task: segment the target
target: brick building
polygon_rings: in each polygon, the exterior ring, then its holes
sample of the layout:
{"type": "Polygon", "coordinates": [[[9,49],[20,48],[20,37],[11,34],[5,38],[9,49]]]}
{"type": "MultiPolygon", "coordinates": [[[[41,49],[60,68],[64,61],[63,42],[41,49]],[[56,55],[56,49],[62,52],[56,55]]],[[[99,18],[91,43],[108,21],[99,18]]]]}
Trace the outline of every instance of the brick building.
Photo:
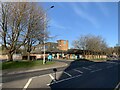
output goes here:
{"type": "Polygon", "coordinates": [[[57,43],[53,42],[47,42],[44,44],[44,43],[36,45],[37,46],[34,46],[31,52],[31,55],[36,56],[36,58],[43,58],[44,54],[44,46],[45,44],[45,55],[47,58],[48,54],[52,54],[54,56],[58,55],[57,56],[56,58],[59,58],[60,56],[64,56],[65,52],[67,52],[68,48],[68,40],[57,40],[57,43]]]}
{"type": "Polygon", "coordinates": [[[68,40],[57,40],[58,44],[58,49],[63,51],[67,51],[68,49],[68,40]]]}
{"type": "MultiPolygon", "coordinates": [[[[45,43],[45,51],[56,51],[54,52],[59,51],[67,51],[68,49],[68,40],[57,40],[57,43],[53,42],[49,42],[45,43]]],[[[44,51],[44,44],[39,44],[33,47],[33,51],[31,52],[40,52],[44,51]]]]}
{"type": "MultiPolygon", "coordinates": [[[[86,50],[72,49],[68,49],[68,40],[57,40],[57,43],[53,42],[49,42],[45,43],[45,55],[47,60],[47,56],[50,54],[54,57],[52,58],[61,59],[73,59],[80,58],[91,59],[95,58],[93,59],[98,58],[106,58],[106,57],[105,53],[101,52],[98,52],[86,50]]],[[[40,45],[36,45],[31,53],[31,55],[36,56],[37,59],[42,59],[44,55],[44,44],[38,44],[40,45]]]]}

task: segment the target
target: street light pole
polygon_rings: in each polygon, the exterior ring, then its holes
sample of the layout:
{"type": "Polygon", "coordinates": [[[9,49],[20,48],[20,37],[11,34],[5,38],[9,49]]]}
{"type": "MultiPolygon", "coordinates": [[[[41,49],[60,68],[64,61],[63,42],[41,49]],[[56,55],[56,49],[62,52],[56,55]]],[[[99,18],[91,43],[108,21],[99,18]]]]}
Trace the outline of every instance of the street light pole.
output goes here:
{"type": "MultiPolygon", "coordinates": [[[[44,53],[43,60],[43,64],[45,64],[45,53],[46,55],[45,50],[45,43],[46,43],[45,41],[46,37],[45,39],[46,35],[45,34],[46,34],[45,30],[46,32],[46,16],[47,16],[45,12],[44,18],[44,53]]],[[[54,6],[51,6],[50,8],[45,11],[47,11],[52,8],[54,8],[54,6]]]]}
{"type": "Polygon", "coordinates": [[[45,64],[45,36],[46,32],[45,34],[46,24],[46,14],[45,12],[44,19],[44,53],[43,60],[43,64],[45,64]]]}

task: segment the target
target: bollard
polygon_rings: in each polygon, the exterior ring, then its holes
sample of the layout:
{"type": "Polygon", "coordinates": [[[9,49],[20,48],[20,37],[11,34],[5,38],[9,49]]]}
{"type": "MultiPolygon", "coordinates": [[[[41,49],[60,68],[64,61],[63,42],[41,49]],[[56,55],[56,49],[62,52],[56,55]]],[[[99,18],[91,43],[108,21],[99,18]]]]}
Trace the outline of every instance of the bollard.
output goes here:
{"type": "Polygon", "coordinates": [[[55,80],[58,80],[56,78],[56,74],[57,70],[55,67],[53,70],[55,74],[55,80]]]}

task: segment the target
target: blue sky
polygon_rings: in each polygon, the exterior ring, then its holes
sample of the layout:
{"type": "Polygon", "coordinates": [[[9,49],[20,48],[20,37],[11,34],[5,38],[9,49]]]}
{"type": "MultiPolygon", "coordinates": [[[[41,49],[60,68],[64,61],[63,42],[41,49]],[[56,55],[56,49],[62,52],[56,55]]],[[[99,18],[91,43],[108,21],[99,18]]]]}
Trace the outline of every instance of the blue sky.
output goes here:
{"type": "Polygon", "coordinates": [[[55,41],[61,39],[68,40],[69,40],[69,46],[71,49],[72,45],[72,41],[78,39],[81,35],[85,35],[89,34],[98,35],[102,36],[106,41],[109,46],[115,46],[118,42],[118,4],[114,2],[77,2],[78,3],[70,2],[43,2],[42,5],[44,9],[48,9],[50,6],[54,5],[55,7],[47,12],[49,20],[49,25],[50,27],[48,29],[52,37],[53,36],[58,36],[54,39],[48,41],[50,41],[57,42],[55,41]]]}

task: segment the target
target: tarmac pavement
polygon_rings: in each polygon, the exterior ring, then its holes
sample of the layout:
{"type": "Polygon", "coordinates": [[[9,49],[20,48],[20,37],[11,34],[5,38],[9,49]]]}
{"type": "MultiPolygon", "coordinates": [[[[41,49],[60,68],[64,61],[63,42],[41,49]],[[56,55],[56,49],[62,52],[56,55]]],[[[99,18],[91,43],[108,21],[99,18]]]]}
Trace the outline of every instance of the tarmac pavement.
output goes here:
{"type": "MultiPolygon", "coordinates": [[[[22,68],[14,69],[10,69],[2,70],[2,74],[0,74],[0,76],[7,75],[17,74],[28,73],[38,71],[50,69],[54,68],[58,68],[68,66],[66,65],[70,64],[65,62],[71,62],[75,60],[54,60],[56,61],[55,64],[48,65],[44,66],[38,66],[30,68],[22,68]],[[59,61],[59,62],[58,63],[58,61],[59,61]]],[[[96,62],[102,62],[97,60],[95,60],[97,61],[93,60],[96,62]]],[[[101,61],[104,62],[106,61],[101,61]]]]}
{"type": "MultiPolygon", "coordinates": [[[[35,76],[18,80],[7,82],[3,84],[3,88],[21,88],[21,90],[24,90],[34,88],[50,88],[51,90],[55,88],[87,88],[110,88],[114,90],[116,86],[118,89],[119,85],[118,70],[118,66],[120,63],[116,62],[107,61],[109,62],[97,63],[93,63],[92,65],[77,67],[79,68],[74,68],[69,70],[59,71],[55,73],[54,72],[42,75],[35,76]]],[[[84,63],[86,62],[82,62],[80,63],[84,63]]]]}
{"type": "MultiPolygon", "coordinates": [[[[119,76],[119,71],[120,61],[109,61],[96,63],[85,61],[80,61],[80,63],[78,62],[72,62],[70,66],[66,66],[66,64],[65,62],[64,64],[66,67],[66,69],[61,71],[59,71],[55,74],[54,72],[48,72],[50,70],[46,71],[49,73],[46,74],[34,76],[34,75],[31,77],[25,76],[28,78],[23,78],[18,80],[6,82],[3,84],[3,88],[21,88],[21,90],[24,90],[34,88],[51,88],[49,89],[54,90],[54,88],[88,88],[111,88],[116,90],[120,87],[120,80],[118,76],[119,76]],[[76,66],[78,63],[78,67],[75,67],[74,67],[74,63],[75,65],[76,66]],[[84,66],[82,65],[83,63],[84,65],[84,66]],[[90,63],[92,64],[87,64],[90,63]],[[116,87],[117,89],[115,89],[116,87]],[[71,67],[73,68],[70,68],[71,67]]],[[[61,66],[62,64],[63,66],[63,62],[60,62],[58,63],[61,68],[61,66]],[[61,63],[61,65],[60,64],[61,63]]],[[[50,68],[52,67],[47,67],[50,68]]],[[[44,70],[43,68],[42,70],[44,70]]],[[[32,72],[31,74],[33,74],[32,72]]]]}

